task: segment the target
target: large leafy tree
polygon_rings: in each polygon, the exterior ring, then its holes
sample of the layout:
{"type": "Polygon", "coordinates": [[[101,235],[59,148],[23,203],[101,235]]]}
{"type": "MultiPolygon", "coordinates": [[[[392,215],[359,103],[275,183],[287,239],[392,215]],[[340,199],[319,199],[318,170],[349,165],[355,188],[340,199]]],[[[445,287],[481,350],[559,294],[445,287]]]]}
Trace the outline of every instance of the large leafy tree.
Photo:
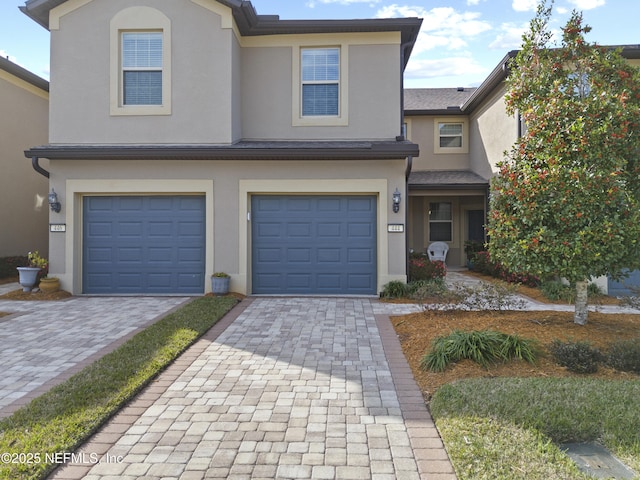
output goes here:
{"type": "Polygon", "coordinates": [[[525,132],[499,165],[499,171],[492,181],[489,226],[491,255],[513,271],[527,271],[543,278],[562,277],[577,286],[574,322],[581,324],[587,323],[587,287],[589,277],[607,275],[619,279],[627,269],[640,268],[640,70],[630,65],[618,51],[587,43],[584,37],[591,29],[583,23],[582,15],[574,10],[563,30],[561,45],[553,45],[550,27],[551,7],[543,0],[523,39],[523,46],[514,60],[507,80],[508,92],[505,99],[509,114],[520,113],[525,124],[525,132]]]}

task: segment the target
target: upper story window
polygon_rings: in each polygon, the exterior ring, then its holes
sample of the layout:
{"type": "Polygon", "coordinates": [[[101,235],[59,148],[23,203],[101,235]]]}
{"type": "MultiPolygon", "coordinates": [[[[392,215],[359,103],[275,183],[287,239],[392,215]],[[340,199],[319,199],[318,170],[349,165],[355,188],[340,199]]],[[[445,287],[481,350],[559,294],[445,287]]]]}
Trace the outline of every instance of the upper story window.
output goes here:
{"type": "Polygon", "coordinates": [[[439,148],[461,148],[463,139],[462,135],[463,131],[463,127],[462,123],[439,123],[439,148]]]}
{"type": "Polygon", "coordinates": [[[466,120],[457,118],[436,118],[434,121],[435,130],[434,149],[434,153],[468,153],[468,129],[466,120]]]}
{"type": "Polygon", "coordinates": [[[302,116],[339,116],[340,80],[340,50],[336,48],[314,48],[312,49],[303,49],[301,53],[302,109],[302,116]]]}
{"type": "Polygon", "coordinates": [[[292,71],[292,125],[297,127],[310,126],[347,126],[349,122],[348,93],[349,89],[348,78],[349,47],[345,44],[330,46],[320,43],[320,39],[312,39],[310,44],[293,46],[292,71]]]}
{"type": "Polygon", "coordinates": [[[124,32],[122,36],[122,105],[162,105],[163,77],[163,40],[161,32],[124,32]]]}
{"type": "Polygon", "coordinates": [[[138,6],[127,8],[118,12],[110,21],[110,113],[115,116],[124,115],[171,115],[171,22],[165,14],[155,8],[138,6]]]}

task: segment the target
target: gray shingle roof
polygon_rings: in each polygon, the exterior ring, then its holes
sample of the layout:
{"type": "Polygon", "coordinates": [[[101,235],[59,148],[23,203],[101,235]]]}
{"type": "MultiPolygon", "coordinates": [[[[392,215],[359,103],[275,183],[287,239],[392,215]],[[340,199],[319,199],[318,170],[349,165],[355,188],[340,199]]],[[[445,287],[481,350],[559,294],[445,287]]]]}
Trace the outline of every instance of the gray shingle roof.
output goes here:
{"type": "Polygon", "coordinates": [[[437,187],[442,188],[446,187],[455,188],[479,188],[488,187],[490,181],[469,170],[432,170],[430,171],[417,171],[411,172],[408,183],[410,187],[418,188],[437,187]]]}
{"type": "Polygon", "coordinates": [[[476,87],[467,87],[463,88],[431,88],[409,89],[404,89],[404,107],[406,112],[417,111],[440,111],[450,109],[455,111],[459,109],[471,96],[477,89],[476,87]]]}

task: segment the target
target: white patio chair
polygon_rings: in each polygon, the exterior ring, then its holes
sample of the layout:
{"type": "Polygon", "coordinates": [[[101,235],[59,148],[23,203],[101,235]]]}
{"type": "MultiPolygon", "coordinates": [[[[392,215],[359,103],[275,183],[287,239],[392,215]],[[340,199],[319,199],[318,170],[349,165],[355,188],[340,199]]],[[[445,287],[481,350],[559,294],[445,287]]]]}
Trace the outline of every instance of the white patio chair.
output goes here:
{"type": "Polygon", "coordinates": [[[430,261],[438,261],[446,262],[446,258],[449,248],[447,244],[443,242],[432,242],[427,248],[427,254],[430,261]]]}

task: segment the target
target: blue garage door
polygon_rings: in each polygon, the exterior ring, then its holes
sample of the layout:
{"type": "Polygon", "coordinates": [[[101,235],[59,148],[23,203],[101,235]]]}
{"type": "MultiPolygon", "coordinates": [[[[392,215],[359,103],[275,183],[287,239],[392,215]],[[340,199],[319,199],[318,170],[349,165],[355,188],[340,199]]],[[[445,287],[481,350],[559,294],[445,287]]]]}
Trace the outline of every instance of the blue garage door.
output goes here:
{"type": "Polygon", "coordinates": [[[372,196],[272,196],[252,196],[252,289],[254,294],[342,294],[371,295],[376,294],[377,282],[377,257],[376,198],[372,196]]]}
{"type": "Polygon", "coordinates": [[[83,221],[83,293],[104,294],[142,294],[203,293],[205,264],[205,202],[203,196],[97,196],[84,198],[83,221]]]}
{"type": "Polygon", "coordinates": [[[640,291],[640,270],[636,270],[629,272],[629,276],[620,281],[616,281],[610,278],[608,280],[608,294],[611,296],[638,296],[640,291]]]}

